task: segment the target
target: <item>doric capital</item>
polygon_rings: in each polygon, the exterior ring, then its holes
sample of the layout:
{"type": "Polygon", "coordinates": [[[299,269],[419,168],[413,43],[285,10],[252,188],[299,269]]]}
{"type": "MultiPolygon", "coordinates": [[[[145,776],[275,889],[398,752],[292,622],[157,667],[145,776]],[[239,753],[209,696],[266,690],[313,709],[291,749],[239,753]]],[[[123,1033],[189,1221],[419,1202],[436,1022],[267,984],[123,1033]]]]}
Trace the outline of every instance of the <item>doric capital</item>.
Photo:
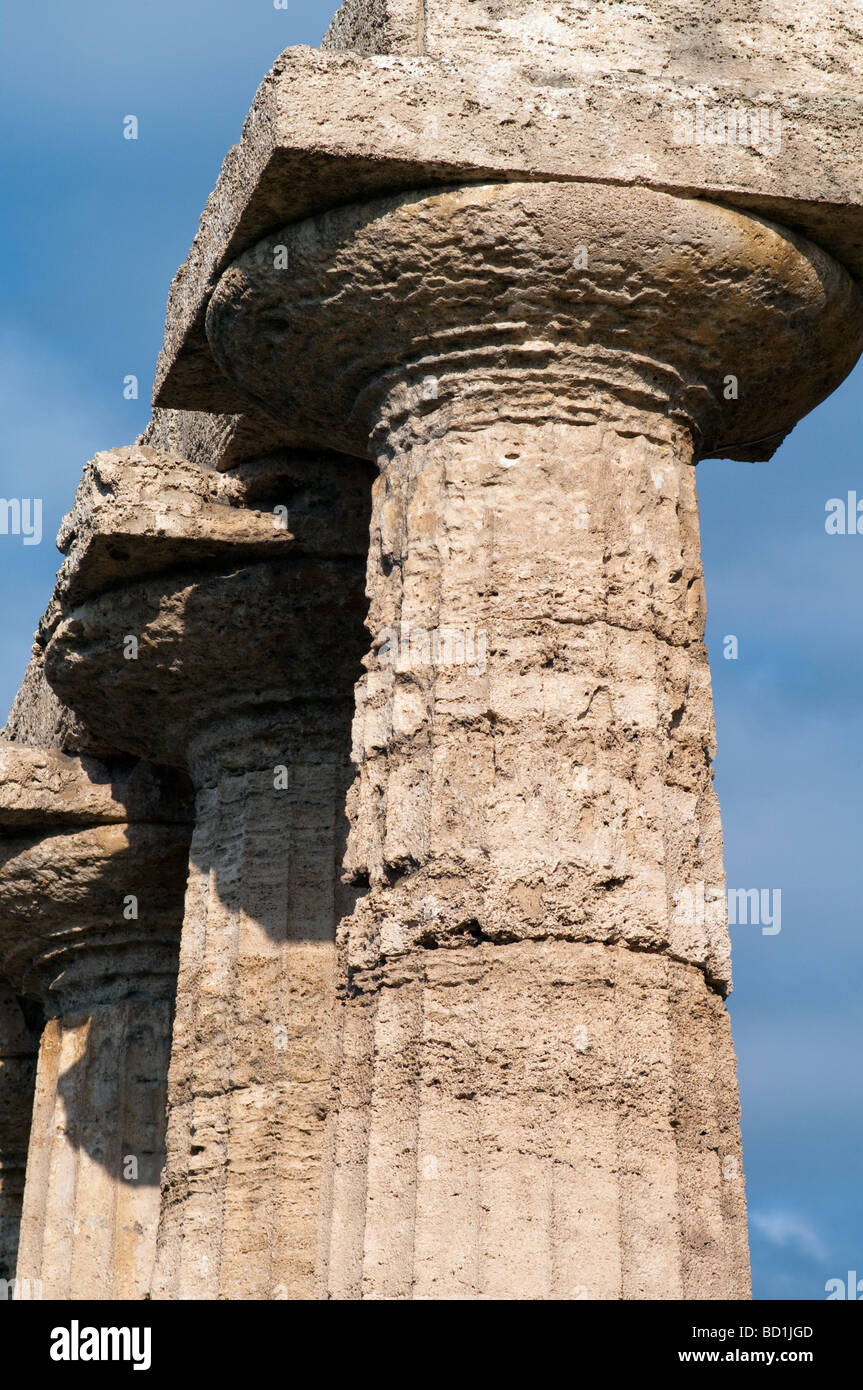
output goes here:
{"type": "MultiPolygon", "coordinates": [[[[859,277],[863,274],[863,184],[859,154],[861,67],[860,17],[856,0],[826,7],[795,5],[791,25],[781,7],[756,7],[743,0],[718,8],[683,0],[657,0],[649,5],[558,3],[550,8],[529,0],[349,0],[333,25],[326,52],[298,47],[284,51],[263,83],[201,219],[189,257],[173,283],[156,384],[156,404],[186,410],[222,412],[247,410],[245,398],[220,371],[205,336],[205,314],[215,284],[226,267],[264,235],[317,213],[399,191],[523,179],[598,182],[707,199],[799,230],[859,277]]],[[[309,444],[301,419],[285,423],[292,444],[309,444]]]]}
{"type": "Polygon", "coordinates": [[[60,536],[67,555],[46,629],[46,672],[54,689],[118,747],[174,765],[190,767],[197,749],[220,744],[244,766],[244,735],[270,741],[274,756],[284,745],[287,709],[297,737],[308,736],[301,710],[322,697],[347,696],[360,662],[362,637],[362,579],[367,541],[367,486],[361,464],[328,455],[267,459],[227,476],[204,472],[176,456],[141,448],[98,457],[86,470],[75,507],[60,536]]]}
{"type": "Polygon", "coordinates": [[[211,346],[224,371],[253,399],[284,419],[300,419],[323,440],[336,432],[345,450],[376,452],[375,428],[404,444],[453,428],[481,427],[499,418],[570,423],[592,418],[609,396],[631,408],[669,414],[690,428],[698,454],[753,460],[769,457],[790,428],[833,389],[852,367],[863,344],[863,300],[847,272],[822,251],[790,231],[714,204],[638,189],[585,184],[525,183],[466,187],[431,194],[419,192],[334,211],[275,233],[227,268],[210,302],[206,325],[211,346]],[[276,242],[288,247],[289,272],[273,268],[276,242]]]}

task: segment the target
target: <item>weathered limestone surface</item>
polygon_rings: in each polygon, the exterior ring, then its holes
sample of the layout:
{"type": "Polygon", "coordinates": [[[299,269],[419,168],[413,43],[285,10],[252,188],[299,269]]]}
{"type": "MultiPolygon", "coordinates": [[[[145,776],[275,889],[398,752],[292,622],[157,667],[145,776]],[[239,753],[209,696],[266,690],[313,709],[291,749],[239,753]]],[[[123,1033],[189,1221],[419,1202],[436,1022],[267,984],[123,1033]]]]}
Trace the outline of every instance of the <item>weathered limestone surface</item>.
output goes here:
{"type": "Polygon", "coordinates": [[[323,1130],[328,1107],[335,928],[353,900],[337,879],[344,843],[352,689],[362,657],[362,584],[368,530],[366,469],[359,463],[333,456],[269,456],[227,474],[202,473],[183,459],[143,447],[93,461],[64,532],[67,555],[55,609],[45,626],[48,677],[66,701],[122,747],[189,770],[197,790],[196,824],[191,850],[171,1065],[168,1147],[154,1297],[310,1297],[314,1290],[323,1130]],[[127,635],[138,640],[137,659],[122,659],[127,635]],[[286,508],[288,530],[271,508],[286,508]],[[269,513],[255,508],[266,496],[269,513]]]}
{"type": "MultiPolygon", "coordinates": [[[[0,745],[0,977],[45,1017],[33,1090],[19,1096],[18,1129],[26,1109],[29,1144],[17,1266],[18,1284],[49,1298],[141,1298],[149,1291],[154,1259],[161,1169],[164,1163],[164,1108],[182,898],[187,862],[189,808],[181,786],[165,772],[118,758],[110,763],[5,742],[0,745]]],[[[28,1072],[22,1056],[21,1088],[28,1072]]]]}
{"type": "Polygon", "coordinates": [[[685,906],[700,883],[707,901],[724,903],[720,822],[712,782],[713,727],[693,463],[702,454],[768,458],[787,429],[847,374],[863,346],[861,296],[850,276],[818,248],[781,228],[708,203],[607,186],[512,183],[390,197],[282,228],[229,266],[210,300],[206,332],[221,369],[278,417],[305,419],[324,436],[335,401],[342,447],[377,453],[369,569],[371,651],[358,693],[348,870],[369,889],[341,930],[344,1020],[328,1190],[331,1232],[320,1285],[332,1297],[614,1297],[748,1297],[745,1215],[737,1158],[734,1058],[719,996],[730,986],[725,913],[691,914],[685,906]],[[484,658],[446,656],[439,639],[442,634],[483,634],[484,658]],[[639,1045],[612,1043],[616,1008],[626,1012],[639,1045]],[[288,247],[291,278],[273,272],[272,242],[288,247]],[[413,650],[413,634],[439,634],[436,648],[413,650]],[[740,391],[724,390],[733,367],[740,391]]]}
{"type": "MultiPolygon", "coordinates": [[[[165,1090],[170,1043],[177,942],[176,934],[134,955],[127,942],[111,941],[100,961],[94,954],[85,963],[90,973],[78,982],[82,994],[76,1002],[61,1001],[62,1016],[48,1020],[41,1040],[18,1264],[18,1280],[38,1281],[45,1297],[59,1299],[137,1299],[150,1295],[159,1207],[159,1181],[165,1158],[165,1090]],[[114,981],[118,955],[125,956],[137,982],[118,998],[114,981]]],[[[163,857],[150,870],[164,869],[163,857]]],[[[62,968],[55,955],[52,965],[62,968]]]]}
{"type": "MultiPolygon", "coordinates": [[[[364,54],[393,54],[397,53],[420,54],[424,53],[426,20],[422,0],[348,0],[337,12],[322,42],[322,49],[351,49],[364,54]]],[[[459,29],[463,30],[464,14],[459,16],[459,29]]]]}
{"type": "Polygon", "coordinates": [[[17,827],[25,830],[43,826],[110,824],[136,821],[185,824],[188,820],[189,809],[182,785],[165,769],[127,758],[115,758],[109,762],[91,757],[73,757],[53,749],[0,741],[0,815],[5,834],[17,827]]]}
{"type": "Polygon", "coordinates": [[[336,760],[318,735],[316,764],[286,740],[269,754],[269,768],[256,770],[267,752],[258,738],[246,749],[251,772],[212,775],[199,793],[197,826],[192,851],[173,1051],[169,1148],[155,1297],[308,1298],[314,1290],[323,1130],[329,1100],[331,1031],[335,989],[333,947],[336,924],[349,908],[351,895],[337,885],[345,832],[340,813],[348,780],[343,759],[336,760]],[[278,757],[289,770],[290,790],[274,791],[273,768],[278,757]]]}

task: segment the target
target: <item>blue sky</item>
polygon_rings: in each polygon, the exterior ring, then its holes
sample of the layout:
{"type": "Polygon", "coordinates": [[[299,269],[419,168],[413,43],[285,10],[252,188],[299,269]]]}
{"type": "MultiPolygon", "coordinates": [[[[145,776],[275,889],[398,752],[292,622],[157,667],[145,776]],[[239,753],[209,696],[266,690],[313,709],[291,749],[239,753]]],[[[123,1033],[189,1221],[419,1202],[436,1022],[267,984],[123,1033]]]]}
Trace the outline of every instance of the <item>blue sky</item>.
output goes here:
{"type": "MultiPolygon", "coordinates": [[[[863,1267],[863,1070],[860,1060],[860,1005],[863,988],[863,854],[860,847],[861,739],[863,704],[863,536],[827,536],[825,501],[863,488],[863,369],[859,368],[831,400],[803,421],[770,465],[706,462],[698,468],[718,739],[717,782],[723,814],[729,887],[782,890],[782,932],[764,936],[756,925],[732,928],[736,984],[731,1009],[742,1087],[744,1147],[756,1298],[823,1299],[826,1280],[863,1267]],[[738,660],[723,659],[723,638],[739,638],[738,660]]],[[[264,0],[153,0],[134,6],[99,0],[76,6],[46,0],[7,9],[0,60],[4,217],[0,232],[4,311],[0,325],[0,387],[4,436],[0,496],[44,498],[44,542],[26,548],[19,537],[0,537],[0,705],[8,709],[26,664],[33,630],[49,596],[58,558],[51,542],[86,461],[96,450],[131,442],[147,423],[154,362],[161,342],[167,289],[193,238],[201,209],[262,77],[284,46],[319,42],[336,0],[291,0],[287,12],[264,0]],[[122,119],[132,113],[141,123],[138,142],[122,139],[122,119]],[[123,378],[132,372],[140,379],[140,399],[123,400],[123,378]]]]}

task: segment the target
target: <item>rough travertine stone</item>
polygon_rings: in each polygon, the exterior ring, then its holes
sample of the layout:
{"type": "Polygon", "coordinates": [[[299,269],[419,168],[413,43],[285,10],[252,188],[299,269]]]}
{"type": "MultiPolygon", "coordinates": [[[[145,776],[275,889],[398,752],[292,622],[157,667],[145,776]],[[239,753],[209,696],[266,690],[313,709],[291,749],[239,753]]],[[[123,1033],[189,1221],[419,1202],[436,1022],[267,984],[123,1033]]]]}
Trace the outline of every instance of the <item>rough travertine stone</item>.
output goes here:
{"type": "Polygon", "coordinates": [[[320,1289],[338,1297],[613,1297],[748,1297],[745,1213],[738,1166],[727,1193],[721,1161],[738,1153],[734,1058],[720,996],[731,986],[720,823],[712,781],[713,725],[693,461],[704,454],[767,458],[789,428],[849,372],[863,345],[862,297],[848,274],[815,246],[779,227],[706,202],[617,187],[513,183],[406,195],[339,210],[274,234],[290,251],[291,278],[274,273],[269,237],[226,270],[210,301],[206,332],[221,368],[275,416],[302,418],[328,438],[335,404],[343,447],[377,454],[369,572],[371,651],[358,693],[348,869],[368,890],[342,928],[343,1043],[327,1190],[333,1235],[320,1289]],[[586,1028],[602,1084],[587,1079],[561,1038],[586,1028]],[[618,1006],[639,1044],[612,1045],[618,1006]]]}
{"type": "Polygon", "coordinates": [[[30,1133],[17,1270],[23,1288],[37,1284],[45,1298],[142,1297],[149,1291],[154,1259],[161,1169],[164,1163],[165,1093],[183,892],[188,854],[189,804],[174,776],[118,758],[112,765],[9,743],[0,745],[0,973],[18,996],[37,1002],[47,1021],[40,1041],[30,1133]]]}
{"type": "Polygon", "coordinates": [[[274,455],[239,466],[228,476],[210,472],[195,494],[197,469],[172,456],[140,448],[91,465],[66,532],[68,553],[45,655],[50,679],[65,700],[122,747],[189,769],[197,789],[196,826],[191,849],[169,1091],[168,1159],[164,1181],[155,1297],[298,1298],[313,1296],[319,1234],[320,1170],[329,1091],[335,927],[354,899],[337,881],[343,851],[352,691],[362,655],[363,577],[368,531],[368,477],[365,465],[330,455],[274,455]],[[146,573],[115,552],[113,537],[126,527],[126,495],[142,536],[168,535],[172,560],[164,573],[146,573]],[[262,499],[287,509],[288,531],[253,506],[262,499]],[[139,640],[137,661],[122,659],[127,634],[139,640]]]}
{"type": "Polygon", "coordinates": [[[347,0],[336,13],[320,47],[326,49],[350,49],[366,54],[424,53],[425,17],[423,0],[347,0]]]}
{"type": "Polygon", "coordinates": [[[337,923],[350,908],[354,896],[337,883],[346,830],[342,809],[349,778],[343,752],[322,729],[308,729],[306,740],[295,727],[296,745],[286,740],[268,755],[259,737],[243,748],[250,772],[211,773],[199,793],[197,826],[192,849],[172,1058],[167,1166],[154,1297],[312,1298],[318,1244],[323,1130],[329,1103],[335,982],[333,944],[337,923]],[[273,767],[277,757],[288,770],[289,790],[274,791],[273,767]]]}
{"type": "Polygon", "coordinates": [[[544,5],[532,0],[346,0],[334,19],[321,47],[354,50],[368,54],[424,54],[436,57],[507,55],[580,73],[624,71],[699,81],[720,76],[752,83],[754,65],[763,88],[796,86],[814,91],[849,90],[860,75],[863,44],[863,15],[854,0],[842,0],[827,7],[810,0],[773,0],[768,4],[753,4],[751,0],[731,0],[719,7],[707,7],[699,0],[559,0],[544,5]]]}
{"type": "Polygon", "coordinates": [[[354,822],[347,867],[377,890],[357,908],[351,964],[466,934],[503,942],[534,936],[623,941],[638,950],[660,950],[701,967],[720,989],[731,979],[725,920],[678,921],[675,908],[688,886],[701,881],[724,900],[720,821],[712,783],[714,733],[691,442],[684,431],[597,398],[597,423],[532,425],[505,422],[476,431],[456,429],[389,462],[375,511],[371,563],[378,575],[369,617],[374,647],[359,693],[354,752],[361,771],[351,806],[354,822]],[[402,656],[416,631],[467,635],[465,662],[425,661],[415,642],[408,660],[391,661],[389,633],[397,633],[402,656]],[[482,664],[470,649],[486,647],[482,664]]]}
{"type": "Polygon", "coordinates": [[[130,758],[119,757],[106,761],[88,757],[71,757],[52,749],[29,747],[0,740],[0,823],[5,831],[47,826],[108,824],[134,821],[185,824],[189,819],[189,804],[183,785],[168,771],[130,758]]]}
{"type": "MultiPolygon", "coordinates": [[[[151,952],[133,963],[138,976],[134,995],[99,1006],[89,1000],[46,1024],[40,1048],[17,1271],[19,1280],[39,1281],[45,1297],[56,1299],[139,1299],[150,1295],[159,1209],[160,1176],[165,1160],[165,1101],[176,963],[176,938],[166,949],[162,971],[151,952]]],[[[116,944],[112,941],[101,968],[111,973],[116,967],[116,944]]],[[[99,973],[90,981],[94,987],[104,978],[99,973]]]]}
{"type": "Polygon", "coordinates": [[[358,659],[357,632],[365,606],[358,576],[368,543],[368,472],[363,464],[331,455],[281,455],[257,461],[228,476],[211,471],[195,493],[200,471],[183,459],[137,447],[99,456],[86,469],[76,503],[60,534],[67,553],[54,604],[43,622],[48,679],[73,709],[86,710],[88,723],[128,752],[203,774],[213,757],[224,756],[241,768],[245,747],[232,754],[231,720],[238,730],[254,726],[278,744],[288,705],[303,708],[349,694],[343,683],[358,659]],[[138,657],[124,659],[125,637],[138,641],[138,657]],[[267,495],[268,510],[253,510],[259,493],[267,495]],[[164,573],[152,555],[164,558],[164,573]]]}
{"type": "Polygon", "coordinates": [[[229,563],[233,555],[246,560],[267,556],[274,547],[293,540],[286,527],[277,525],[274,516],[233,504],[241,491],[236,480],[218,472],[195,469],[185,460],[143,446],[99,454],[86,466],[73,509],[62,523],[57,545],[67,557],[58,575],[58,591],[67,605],[114,582],[119,571],[127,582],[159,573],[179,565],[229,563]]]}
{"type": "Polygon", "coordinates": [[[28,1142],[32,1110],[39,1036],[32,1014],[29,1020],[10,986],[0,979],[0,1281],[11,1281],[15,1278],[28,1142]]]}

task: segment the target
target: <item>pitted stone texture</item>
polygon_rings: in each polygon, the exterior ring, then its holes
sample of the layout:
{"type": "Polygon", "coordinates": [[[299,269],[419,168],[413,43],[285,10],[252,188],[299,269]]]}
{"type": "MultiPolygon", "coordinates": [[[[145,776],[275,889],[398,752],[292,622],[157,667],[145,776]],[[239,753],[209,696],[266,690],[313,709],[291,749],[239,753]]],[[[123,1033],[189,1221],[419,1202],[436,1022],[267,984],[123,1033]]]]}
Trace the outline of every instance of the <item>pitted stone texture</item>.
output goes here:
{"type": "Polygon", "coordinates": [[[238,566],[242,561],[271,560],[287,554],[357,555],[364,551],[367,535],[368,466],[321,450],[304,453],[276,448],[250,459],[231,462],[230,472],[204,468],[175,453],[138,445],[99,453],[86,465],[72,508],[62,522],[57,544],[66,558],[58,576],[55,600],[42,624],[43,637],[50,634],[59,614],[84,598],[180,567],[238,566]]]}
{"type": "MultiPolygon", "coordinates": [[[[107,975],[115,995],[137,989],[132,959],[138,951],[146,960],[151,932],[155,943],[178,937],[178,905],[182,902],[191,814],[188,785],[173,772],[120,756],[108,762],[0,741],[0,972],[16,982],[19,992],[40,996],[48,1013],[60,1011],[59,998],[52,998],[52,970],[61,995],[68,995],[77,971],[69,966],[73,956],[87,957],[97,940],[100,948],[114,940],[118,962],[125,961],[132,973],[125,973],[121,964],[107,975]],[[129,893],[138,899],[139,921],[124,911],[129,893]]],[[[162,944],[157,944],[151,964],[161,957],[162,944]]]]}
{"type": "Polygon", "coordinates": [[[463,942],[447,950],[416,949],[374,971],[356,971],[343,1010],[340,1076],[332,1129],[331,1206],[322,1295],[342,1299],[747,1299],[750,1294],[734,1056],[726,1011],[698,971],[665,958],[592,945],[522,942],[504,947],[463,942]]]}
{"type": "Polygon", "coordinates": [[[332,501],[336,525],[341,522],[347,548],[364,529],[363,501],[368,484],[361,471],[352,487],[347,475],[334,479],[332,460],[326,456],[296,459],[277,447],[285,432],[273,421],[265,428],[247,427],[245,417],[214,421],[202,416],[177,423],[176,412],[161,411],[137,446],[102,452],[86,466],[72,510],[64,519],[58,543],[66,555],[58,580],[57,594],[40,621],[31,661],[2,735],[17,743],[110,759],[119,750],[95,724],[89,725],[60,700],[44,676],[45,647],[66,603],[76,597],[195,560],[206,565],[217,555],[231,554],[237,559],[269,555],[274,547],[290,542],[291,536],[280,515],[277,525],[273,507],[287,507],[297,528],[300,547],[313,549],[320,541],[322,500],[332,501]],[[177,438],[196,456],[192,461],[175,451],[177,438]],[[234,473],[226,479],[214,471],[216,463],[234,473]],[[258,458],[244,459],[245,449],[254,444],[258,458]],[[309,473],[318,474],[317,482],[310,484],[309,473]]]}
{"type": "Polygon", "coordinates": [[[126,582],[191,563],[209,564],[233,555],[239,559],[267,556],[276,546],[287,546],[293,537],[273,516],[236,505],[239,488],[219,472],[200,470],[181,457],[140,446],[98,454],[85,468],[72,511],[63,520],[57,544],[66,557],[58,577],[57,591],[67,605],[110,586],[121,575],[126,582]]]}
{"type": "Polygon", "coordinates": [[[731,977],[725,911],[686,918],[687,889],[706,883],[710,901],[724,902],[721,831],[712,778],[714,732],[695,488],[689,436],[657,417],[618,416],[598,424],[533,426],[508,423],[451,433],[393,458],[376,486],[370,564],[372,652],[359,690],[353,754],[360,773],[349,804],[353,825],[346,868],[371,886],[345,936],[350,969],[400,956],[421,941],[442,945],[466,936],[505,942],[534,936],[597,940],[667,953],[698,966],[723,990],[731,977]],[[453,641],[436,662],[411,637],[434,632],[465,635],[463,660],[453,641]]]}
{"type": "Polygon", "coordinates": [[[848,273],[816,247],[784,229],[712,204],[639,189],[554,183],[511,183],[395,197],[337,210],[278,231],[228,268],[211,299],[206,321],[209,342],[224,371],[254,399],[321,439],[337,436],[346,450],[374,452],[373,426],[410,439],[415,417],[445,418],[450,402],[461,426],[498,418],[574,420],[602,389],[681,420],[692,430],[698,455],[768,459],[791,427],[848,375],[863,346],[863,298],[848,273]],[[272,244],[285,243],[291,260],[290,277],[273,269],[272,244]],[[738,386],[729,400],[729,375],[738,386]]]}
{"type": "Polygon", "coordinates": [[[863,70],[863,16],[853,0],[841,0],[827,8],[813,0],[777,0],[767,5],[735,0],[718,7],[705,6],[700,0],[554,0],[546,5],[533,0],[347,0],[335,17],[321,46],[373,54],[424,54],[435,57],[508,57],[576,73],[621,71],[699,81],[725,79],[746,81],[766,92],[791,86],[822,92],[853,90],[863,70]]]}
{"type": "Polygon", "coordinates": [[[289,729],[293,718],[285,703],[295,699],[301,724],[303,707],[321,701],[345,701],[361,660],[363,604],[355,563],[323,560],[306,564],[261,564],[200,574],[190,569],[101,595],[73,608],[57,627],[47,651],[49,677],[65,699],[128,751],[192,770],[195,748],[206,750],[220,730],[227,759],[232,759],[233,731],[259,721],[261,736],[277,755],[281,731],[289,729]],[[127,634],[139,641],[137,659],[127,661],[123,654],[127,634]]]}
{"type": "Polygon", "coordinates": [[[206,327],[215,358],[256,403],[329,439],[334,405],[345,447],[378,455],[368,579],[372,648],[358,696],[348,869],[366,892],[339,931],[344,1024],[325,1196],[332,1223],[324,1293],[334,1297],[747,1298],[749,1288],[733,1058],[720,996],[731,986],[720,823],[712,782],[713,728],[694,476],[696,456],[768,457],[786,431],[851,369],[862,343],[861,295],[846,272],[816,247],[761,219],[643,189],[514,183],[399,196],[337,210],[277,231],[227,269],[210,301],[206,327]],[[601,978],[626,981],[622,1052],[613,1054],[602,999],[572,1000],[562,988],[587,960],[601,978]],[[573,1085],[559,1035],[597,1030],[605,1064],[596,1085],[573,1085]],[[273,274],[274,241],[288,248],[291,277],[273,274]],[[690,1103],[684,1148],[675,1149],[682,1097],[690,1103]],[[547,1116],[545,1081],[557,1099],[547,1116]]]}
{"type": "MultiPolygon", "coordinates": [[[[860,301],[836,263],[761,218],[803,230],[859,277],[863,270],[859,129],[860,19],[849,6],[728,4],[491,0],[348,0],[327,41],[388,57],[288,50],[265,82],[173,289],[158,388],[160,404],[218,412],[218,419],[159,413],[137,449],[95,460],[62,538],[68,558],[8,733],[54,749],[154,754],[194,771],[199,801],[186,908],[157,1294],[166,1297],[310,1297],[320,1199],[329,1216],[321,1294],[340,1297],[739,1298],[749,1294],[733,1061],[720,992],[729,981],[725,924],[686,916],[686,896],[723,901],[692,452],[767,457],[787,428],[840,380],[860,349],[860,301]],[[321,1176],[321,1128],[328,1105],[334,924],[353,904],[333,875],[343,836],[345,680],[357,656],[359,507],[330,445],[379,460],[370,573],[372,648],[357,710],[351,871],[369,893],[342,927],[344,1025],[329,1170],[321,1176]],[[263,333],[229,268],[224,298],[255,327],[247,343],[210,315],[224,377],[205,338],[205,316],[220,275],[257,241],[271,254],[276,231],[292,254],[263,333]],[[674,120],[700,102],[771,107],[784,119],[781,148],[677,146],[674,120]],[[432,200],[404,190],[562,179],[676,193],[677,221],[646,215],[643,197],[475,190],[432,200]],[[309,229],[290,225],[384,194],[390,210],[332,214],[310,279],[309,229]],[[582,243],[599,275],[580,281],[582,318],[559,291],[582,243]],[[291,539],[268,529],[288,478],[291,539]],[[484,644],[473,665],[440,654],[460,637],[484,644]],[[723,366],[750,392],[731,407],[720,389],[723,366]],[[86,725],[47,692],[41,662],[46,643],[48,671],[86,725]],[[355,238],[332,275],[333,227],[355,238]],[[121,664],[126,635],[141,638],[142,664],[121,664]],[[385,660],[394,633],[410,655],[385,660]],[[315,328],[301,352],[302,314],[315,328]],[[291,461],[286,445],[317,446],[291,461]]],[[[129,827],[118,810],[140,792],[93,789],[71,813],[68,767],[37,754],[8,801],[0,891],[6,969],[58,1005],[44,1035],[23,1269],[50,1273],[50,1297],[146,1292],[154,1213],[114,1185],[125,1146],[156,1156],[161,1091],[148,1068],[168,1033],[165,953],[114,922],[114,871],[130,848],[151,892],[163,892],[162,823],[129,827]],[[112,1224],[89,1215],[115,1198],[112,1224]]]]}
{"type": "Polygon", "coordinates": [[[53,832],[22,830],[0,839],[0,968],[22,994],[42,995],[47,1013],[83,1008],[97,986],[88,973],[90,956],[96,950],[106,969],[97,973],[99,997],[122,998],[140,988],[139,976],[163,983],[177,970],[165,956],[166,946],[177,941],[187,859],[188,832],[185,826],[141,824],[99,824],[82,829],[73,826],[53,832]],[[129,894],[137,900],[138,920],[129,915],[129,894]]]}
{"type": "MultiPolygon", "coordinates": [[[[105,561],[82,588],[89,594],[158,569],[161,542],[170,543],[161,564],[166,568],[187,557],[207,563],[222,554],[253,558],[273,557],[286,543],[296,540],[301,550],[328,550],[331,554],[357,553],[365,539],[367,468],[363,463],[320,450],[304,453],[279,447],[272,445],[245,459],[232,459],[222,472],[172,451],[143,444],[101,452],[85,466],[72,510],[64,517],[57,544],[67,558],[58,578],[59,598],[68,603],[71,580],[88,564],[94,551],[105,561]],[[118,540],[125,533],[140,544],[144,559],[141,564],[130,563],[130,556],[119,552],[118,540]],[[287,506],[295,533],[274,521],[273,507],[287,506]],[[143,540],[151,540],[153,560],[147,561],[143,540]],[[318,517],[317,531],[311,529],[311,517],[318,517]]],[[[179,412],[160,411],[161,430],[171,432],[163,419],[179,412]]],[[[274,420],[272,428],[277,435],[283,428],[274,420]]]]}
{"type": "Polygon", "coordinates": [[[362,572],[368,533],[368,467],[322,452],[296,456],[281,452],[238,466],[229,474],[202,471],[182,459],[141,447],[98,457],[89,465],[63,534],[67,555],[53,606],[43,624],[48,676],[54,689],[115,747],[176,766],[189,767],[190,747],[222,728],[230,745],[232,724],[260,720],[262,738],[279,738],[274,731],[290,721],[285,702],[346,701],[362,655],[362,572]],[[126,657],[129,637],[138,642],[137,656],[126,657]]]}
{"type": "Polygon", "coordinates": [[[424,50],[425,21],[423,0],[347,0],[336,13],[320,46],[325,49],[348,49],[367,54],[422,54],[424,50]]]}
{"type": "MultiPolygon", "coordinates": [[[[324,210],[409,188],[517,179],[570,180],[641,186],[725,204],[800,230],[860,277],[863,273],[863,187],[858,149],[862,112],[858,66],[841,77],[842,63],[822,65],[812,88],[796,79],[787,45],[759,47],[754,40],[746,45],[742,76],[733,81],[692,59],[683,78],[672,69],[660,76],[628,71],[572,72],[567,54],[542,64],[498,57],[369,57],[296,48],[282,54],[256,97],[240,143],[229,153],[186,263],[172,285],[155,397],[159,406],[224,413],[246,411],[250,402],[221,375],[205,340],[204,319],[212,289],[228,264],[267,233],[324,210]],[[679,142],[679,118],[694,119],[698,101],[710,111],[777,110],[783,119],[778,147],[769,151],[743,143],[679,142]],[[783,81],[773,85],[762,77],[762,57],[780,52],[783,81]]],[[[858,65],[863,46],[850,45],[846,54],[858,65]]],[[[307,444],[310,438],[296,426],[290,441],[307,444]]],[[[815,38],[812,65],[822,64],[815,38]]]]}

